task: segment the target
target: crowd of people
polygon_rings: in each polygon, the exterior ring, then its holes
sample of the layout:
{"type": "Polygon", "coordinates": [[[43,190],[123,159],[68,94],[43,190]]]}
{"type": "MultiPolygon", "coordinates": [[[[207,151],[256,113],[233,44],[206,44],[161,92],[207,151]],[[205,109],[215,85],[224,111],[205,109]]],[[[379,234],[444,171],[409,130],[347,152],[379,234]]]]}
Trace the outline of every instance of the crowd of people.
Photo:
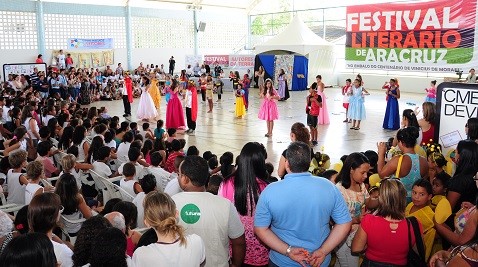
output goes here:
{"type": "MultiPolygon", "coordinates": [[[[467,140],[460,141],[453,155],[444,155],[439,144],[434,139],[436,108],[432,101],[424,102],[419,110],[406,109],[399,117],[397,100],[400,96],[397,79],[391,79],[386,89],[387,111],[383,124],[383,128],[398,130],[391,138],[364,152],[351,151],[333,165],[324,151],[314,152],[318,138],[317,125],[329,123],[322,78],[319,74],[311,86],[306,101],[307,126],[299,122],[293,124],[290,131],[291,143],[278,162],[267,162],[267,151],[261,143],[247,142],[238,155],[228,152],[218,156],[204,147],[192,146],[175,134],[178,128],[186,127],[180,96],[185,98],[188,133],[194,134],[197,115],[198,90],[212,113],[212,93],[220,87],[211,75],[201,74],[198,85],[189,81],[185,70],[175,79],[158,67],[140,65],[133,74],[126,73],[119,64],[115,71],[109,68],[103,73],[93,70],[49,68],[46,74],[36,72],[29,77],[12,77],[3,85],[0,106],[3,157],[0,161],[0,179],[2,194],[7,197],[4,204],[22,207],[15,213],[0,212],[0,266],[156,266],[328,266],[334,262],[335,266],[405,266],[410,263],[410,253],[415,251],[417,262],[434,266],[476,266],[478,260],[476,231],[478,223],[475,200],[478,190],[475,176],[478,171],[478,119],[470,118],[466,126],[467,140]],[[101,94],[104,79],[119,86],[112,98],[123,98],[126,118],[132,114],[127,105],[135,95],[135,82],[139,89],[140,104],[138,115],[143,123],[122,121],[104,108],[82,108],[83,86],[101,94]],[[165,119],[149,124],[161,102],[163,92],[168,103],[165,119]],[[122,192],[121,198],[112,198],[97,182],[108,183],[122,192]],[[68,77],[82,81],[72,88],[68,77]],[[272,177],[276,166],[279,178],[272,177]],[[444,212],[447,203],[452,211],[444,212]],[[421,111],[423,119],[416,118],[421,111]]],[[[267,121],[267,137],[272,136],[274,123],[280,114],[276,102],[288,99],[286,87],[274,88],[272,79],[265,79],[262,66],[254,75],[258,82],[261,105],[258,118],[267,121]]],[[[360,76],[343,87],[346,122],[352,122],[352,129],[359,130],[361,121],[365,118],[364,98],[368,93],[360,76]]],[[[248,91],[251,81],[248,73],[241,78],[237,72],[230,75],[235,92],[237,117],[243,116],[248,108],[248,91]]]]}

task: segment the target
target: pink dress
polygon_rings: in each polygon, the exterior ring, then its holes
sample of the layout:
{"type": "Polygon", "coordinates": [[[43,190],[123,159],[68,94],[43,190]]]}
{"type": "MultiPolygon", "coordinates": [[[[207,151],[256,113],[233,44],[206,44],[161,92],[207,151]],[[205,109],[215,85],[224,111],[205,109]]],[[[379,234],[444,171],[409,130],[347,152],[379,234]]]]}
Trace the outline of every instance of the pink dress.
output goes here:
{"type": "MultiPolygon", "coordinates": [[[[241,222],[243,223],[245,229],[246,247],[246,252],[245,256],[244,263],[250,265],[259,266],[268,265],[269,252],[268,248],[262,245],[255,235],[254,232],[254,216],[244,216],[239,214],[241,222]]],[[[222,183],[218,191],[218,196],[221,196],[229,200],[234,204],[234,177],[231,178],[222,183]]],[[[257,184],[258,182],[260,193],[264,190],[267,185],[267,183],[263,181],[256,177],[257,184]]],[[[248,214],[250,214],[251,207],[248,207],[248,214]]],[[[253,215],[255,207],[252,207],[253,215]]]]}
{"type": "Polygon", "coordinates": [[[177,92],[175,93],[171,93],[171,97],[168,103],[166,113],[166,127],[167,129],[172,128],[179,129],[177,128],[185,127],[185,121],[184,117],[183,108],[177,92]]]}
{"type": "Polygon", "coordinates": [[[274,95],[278,95],[277,91],[274,88],[272,96],[268,93],[266,94],[262,100],[262,101],[258,116],[259,119],[269,121],[277,120],[279,117],[278,109],[277,108],[277,104],[275,100],[271,98],[274,95]]]}
{"type": "Polygon", "coordinates": [[[324,93],[319,89],[318,91],[317,89],[317,94],[321,96],[322,100],[322,107],[319,114],[318,119],[318,124],[321,125],[326,125],[330,124],[329,114],[328,113],[326,101],[326,97],[324,93]]]}

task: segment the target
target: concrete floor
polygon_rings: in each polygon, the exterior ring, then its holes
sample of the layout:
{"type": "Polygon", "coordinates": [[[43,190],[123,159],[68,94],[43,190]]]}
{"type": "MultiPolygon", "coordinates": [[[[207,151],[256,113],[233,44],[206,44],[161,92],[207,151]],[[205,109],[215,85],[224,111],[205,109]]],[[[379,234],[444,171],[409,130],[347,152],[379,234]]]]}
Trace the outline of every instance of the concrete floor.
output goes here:
{"type": "MultiPolygon", "coordinates": [[[[257,118],[260,101],[258,97],[258,89],[251,89],[250,96],[250,103],[248,113],[243,119],[237,119],[234,115],[234,97],[232,92],[226,92],[222,97],[222,102],[215,103],[213,113],[207,113],[207,105],[200,102],[200,93],[196,136],[190,136],[180,132],[177,138],[184,138],[187,142],[186,147],[196,144],[201,154],[208,150],[219,156],[228,150],[237,156],[245,143],[255,141],[263,143],[268,153],[267,161],[271,162],[277,168],[281,153],[287,147],[290,142],[289,134],[291,125],[297,121],[306,124],[305,101],[308,91],[291,92],[291,98],[285,102],[278,102],[279,114],[279,120],[275,122],[273,137],[269,138],[263,136],[267,131],[266,123],[257,118]]],[[[370,95],[366,97],[365,104],[368,118],[362,122],[360,131],[350,130],[351,124],[343,123],[345,111],[342,105],[342,97],[340,88],[326,88],[327,103],[331,124],[319,126],[319,145],[314,148],[318,152],[323,145],[324,152],[330,156],[332,164],[337,161],[342,155],[370,149],[376,151],[376,143],[385,140],[394,135],[394,131],[382,130],[382,124],[386,106],[385,95],[383,91],[369,89],[370,95]]],[[[425,94],[402,93],[399,101],[400,111],[407,108],[415,109],[415,106],[408,103],[415,103],[421,107],[425,94]]],[[[111,116],[122,116],[123,112],[122,100],[109,102],[105,101],[94,102],[92,106],[106,106],[111,116]]],[[[158,119],[165,119],[166,103],[163,96],[158,119]]],[[[131,119],[136,121],[136,112],[139,99],[134,99],[132,106],[133,115],[131,119]]],[[[156,128],[156,121],[150,121],[152,128],[156,128]]]]}

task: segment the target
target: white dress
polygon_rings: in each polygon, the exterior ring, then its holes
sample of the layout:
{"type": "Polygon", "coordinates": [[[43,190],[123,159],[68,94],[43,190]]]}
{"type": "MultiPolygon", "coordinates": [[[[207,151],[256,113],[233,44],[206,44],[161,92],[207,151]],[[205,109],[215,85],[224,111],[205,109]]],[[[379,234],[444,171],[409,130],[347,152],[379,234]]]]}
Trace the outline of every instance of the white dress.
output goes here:
{"type": "Polygon", "coordinates": [[[146,89],[145,85],[141,87],[142,93],[140,99],[139,106],[138,104],[137,117],[139,119],[148,119],[157,117],[158,114],[155,106],[151,96],[146,90],[146,89]]]}

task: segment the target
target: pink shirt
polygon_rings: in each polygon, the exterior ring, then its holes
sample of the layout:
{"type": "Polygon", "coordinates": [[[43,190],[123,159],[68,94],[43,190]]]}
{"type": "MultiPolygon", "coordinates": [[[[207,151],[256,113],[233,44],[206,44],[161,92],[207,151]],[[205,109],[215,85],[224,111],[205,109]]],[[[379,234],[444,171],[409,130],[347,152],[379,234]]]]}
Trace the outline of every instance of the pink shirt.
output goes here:
{"type": "Polygon", "coordinates": [[[428,88],[427,91],[427,97],[434,98],[436,98],[436,88],[430,87],[432,88],[428,88]]]}
{"type": "Polygon", "coordinates": [[[43,157],[39,156],[36,160],[42,162],[44,169],[45,177],[50,178],[52,174],[58,170],[54,165],[51,159],[47,157],[43,157]]]}
{"type": "MultiPolygon", "coordinates": [[[[264,247],[256,237],[254,233],[254,216],[244,216],[239,214],[241,222],[243,223],[245,229],[246,247],[246,253],[244,261],[245,264],[260,266],[268,264],[269,252],[268,248],[264,247]]],[[[232,177],[224,181],[219,187],[218,196],[221,196],[229,200],[234,204],[234,178],[236,177],[232,177]]],[[[258,182],[260,193],[264,190],[267,185],[266,182],[256,177],[257,184],[258,182]]],[[[252,206],[252,210],[256,209],[252,206]]]]}

